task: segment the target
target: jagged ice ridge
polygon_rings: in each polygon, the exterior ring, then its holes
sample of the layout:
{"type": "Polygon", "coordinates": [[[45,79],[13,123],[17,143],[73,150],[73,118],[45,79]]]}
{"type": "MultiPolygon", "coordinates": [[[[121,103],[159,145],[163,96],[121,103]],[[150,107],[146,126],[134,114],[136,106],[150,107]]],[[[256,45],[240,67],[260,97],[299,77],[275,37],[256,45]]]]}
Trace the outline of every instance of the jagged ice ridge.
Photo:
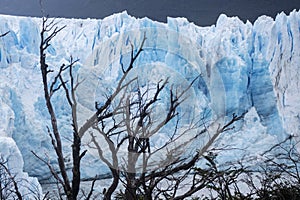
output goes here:
{"type": "MultiPolygon", "coordinates": [[[[77,95],[80,106],[79,112],[83,117],[93,111],[93,103],[98,93],[105,92],[99,88],[99,75],[105,71],[104,88],[109,88],[118,75],[116,65],[129,59],[131,43],[138,48],[145,34],[147,38],[141,58],[137,61],[138,73],[153,67],[152,76],[160,76],[167,72],[174,78],[174,82],[189,82],[200,74],[201,76],[193,86],[193,104],[197,104],[202,110],[209,108],[213,110],[215,117],[223,117],[225,121],[233,113],[240,114],[246,112],[245,118],[234,131],[223,136],[218,145],[226,145],[226,141],[232,141],[232,146],[247,149],[243,152],[236,150],[233,157],[238,157],[242,154],[259,154],[275,143],[282,140],[288,135],[300,135],[300,11],[293,11],[288,16],[282,12],[274,19],[263,15],[252,24],[248,22],[244,23],[236,17],[228,17],[222,14],[214,25],[207,27],[199,27],[183,18],[168,18],[167,23],[159,23],[146,18],[138,19],[130,16],[125,12],[110,16],[102,20],[90,19],[58,19],[60,26],[68,25],[53,40],[48,50],[48,63],[57,68],[63,63],[68,63],[70,55],[80,59],[77,69],[78,74],[87,80],[77,95]]],[[[41,18],[20,17],[0,15],[0,33],[11,31],[6,36],[0,39],[0,155],[5,155],[10,161],[15,155],[18,159],[12,159],[12,165],[19,168],[18,174],[25,177],[29,174],[42,180],[49,176],[47,168],[32,155],[31,151],[51,154],[52,149],[46,129],[49,119],[44,103],[39,62],[39,50],[41,18]],[[18,164],[24,160],[24,168],[22,173],[23,165],[18,164]],[[8,155],[7,148],[13,149],[8,155]]],[[[84,163],[83,177],[91,177],[107,170],[95,156],[88,154],[84,163]]],[[[61,121],[59,125],[62,128],[70,123],[67,104],[58,95],[55,99],[56,110],[61,121]]],[[[224,155],[223,159],[230,159],[228,155],[224,155]]],[[[67,134],[70,130],[66,128],[64,134],[67,134]]],[[[32,183],[36,183],[36,179],[31,178],[32,183]]]]}

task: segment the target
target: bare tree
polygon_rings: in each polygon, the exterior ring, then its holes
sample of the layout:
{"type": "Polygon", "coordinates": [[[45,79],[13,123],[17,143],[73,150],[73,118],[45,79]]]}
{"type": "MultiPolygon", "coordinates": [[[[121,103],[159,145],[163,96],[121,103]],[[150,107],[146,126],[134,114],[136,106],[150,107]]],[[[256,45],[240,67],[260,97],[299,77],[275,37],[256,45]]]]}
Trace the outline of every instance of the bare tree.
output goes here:
{"type": "Polygon", "coordinates": [[[275,145],[267,151],[262,154],[263,162],[259,163],[257,167],[254,171],[257,175],[256,176],[256,182],[259,182],[259,184],[255,183],[255,178],[252,176],[248,176],[247,182],[249,187],[255,195],[256,195],[261,199],[299,199],[300,195],[300,156],[299,151],[297,147],[299,143],[294,136],[290,135],[284,140],[275,145]]]}
{"type": "Polygon", "coordinates": [[[188,123],[181,122],[186,113],[178,108],[189,98],[188,92],[197,78],[187,86],[181,89],[171,84],[168,77],[153,84],[146,84],[140,85],[139,77],[132,77],[129,75],[137,58],[143,50],[143,45],[147,37],[143,38],[140,48],[135,51],[132,45],[131,54],[131,58],[127,69],[121,64],[122,75],[113,93],[108,95],[105,103],[99,106],[99,102],[95,102],[95,107],[99,114],[97,120],[90,131],[91,139],[90,148],[95,149],[98,154],[100,159],[107,165],[111,172],[113,180],[110,186],[104,193],[104,199],[111,199],[117,188],[120,183],[125,187],[125,191],[118,194],[119,198],[136,200],[141,198],[146,199],[156,199],[162,196],[166,198],[180,199],[191,196],[201,188],[205,182],[194,179],[193,184],[189,190],[184,194],[178,195],[177,192],[180,180],[187,177],[203,153],[209,149],[221,133],[231,129],[232,124],[236,121],[241,119],[243,115],[239,116],[233,115],[232,119],[224,125],[216,124],[217,128],[216,130],[206,127],[205,121],[205,117],[195,117],[188,123]],[[201,135],[207,134],[210,131],[215,131],[205,145],[196,152],[189,158],[182,156],[186,148],[201,135]],[[159,147],[152,148],[151,141],[164,127],[168,127],[167,133],[168,137],[159,147]],[[157,112],[157,108],[165,94],[167,97],[167,107],[161,112],[157,112]],[[166,192],[159,188],[160,184],[168,184],[166,192]],[[189,139],[184,139],[189,134],[193,135],[189,139]],[[174,196],[169,196],[170,192],[174,196]]]}
{"type": "Polygon", "coordinates": [[[12,199],[16,200],[29,199],[39,200],[47,198],[47,194],[43,195],[42,195],[40,190],[39,185],[33,184],[16,172],[11,166],[8,159],[4,159],[1,154],[0,159],[0,200],[8,200],[12,199]]]}
{"type": "Polygon", "coordinates": [[[80,189],[80,163],[83,156],[85,155],[86,151],[81,152],[81,138],[79,135],[79,128],[77,122],[77,109],[76,111],[77,102],[75,96],[75,91],[79,84],[78,82],[74,80],[73,71],[72,71],[75,64],[78,60],[74,60],[71,56],[69,65],[61,65],[57,73],[52,80],[52,82],[49,81],[49,74],[54,73],[54,69],[50,69],[46,61],[46,49],[50,46],[50,42],[65,26],[59,28],[54,19],[49,21],[49,19],[43,16],[42,21],[40,51],[40,64],[44,90],[44,96],[47,108],[51,118],[51,128],[47,126],[47,130],[57,157],[57,161],[59,168],[59,172],[45,159],[33,152],[35,156],[44,162],[49,168],[53,176],[63,187],[64,192],[68,199],[76,199],[80,189]],[[62,140],[60,131],[58,127],[57,116],[54,110],[54,106],[52,100],[53,95],[60,89],[65,90],[65,96],[70,107],[71,108],[73,136],[72,147],[72,178],[69,178],[64,157],[62,140]],[[65,81],[62,74],[67,71],[68,71],[70,82],[68,86],[68,81],[65,81]]]}
{"type": "MultiPolygon", "coordinates": [[[[67,199],[76,199],[80,190],[81,178],[80,171],[81,161],[87,151],[81,151],[81,139],[89,131],[91,140],[89,147],[96,150],[100,158],[110,170],[113,178],[110,187],[104,191],[104,199],[111,199],[121,182],[125,188],[124,197],[128,199],[152,199],[156,196],[168,196],[173,189],[173,199],[190,196],[202,187],[199,181],[194,180],[195,184],[185,194],[177,195],[178,186],[177,184],[181,177],[180,173],[186,173],[182,178],[187,176],[204,152],[208,150],[221,133],[228,130],[233,123],[242,118],[234,115],[232,120],[222,126],[218,125],[216,130],[206,128],[205,119],[196,117],[189,123],[181,123],[185,115],[178,110],[189,96],[188,92],[197,78],[184,88],[176,87],[170,83],[168,77],[150,85],[140,87],[138,76],[133,78],[129,75],[132,70],[137,59],[141,54],[146,37],[142,41],[139,48],[135,51],[132,45],[130,62],[127,67],[122,66],[122,75],[112,93],[101,104],[95,101],[95,112],[80,127],[78,123],[76,91],[81,83],[74,74],[73,69],[77,61],[71,57],[68,65],[63,64],[56,70],[49,67],[46,60],[46,51],[51,41],[66,26],[58,27],[57,21],[43,17],[41,33],[40,54],[40,63],[46,107],[51,118],[51,127],[46,128],[56,155],[58,166],[58,170],[46,159],[34,152],[32,153],[47,165],[52,175],[62,187],[67,199]],[[72,173],[69,177],[64,158],[62,136],[58,124],[58,118],[55,112],[52,96],[63,90],[71,112],[72,139],[72,173]],[[184,153],[186,147],[201,135],[208,133],[210,131],[215,131],[211,137],[203,147],[191,157],[180,156],[184,153]],[[151,139],[167,126],[172,127],[168,132],[168,139],[161,145],[152,149],[151,139]],[[157,115],[156,109],[163,95],[167,95],[168,103],[162,115],[157,115]],[[165,182],[171,186],[165,192],[159,189],[158,185],[165,182]],[[153,160],[158,158],[162,151],[165,157],[158,160],[159,165],[153,168],[153,160]],[[103,148],[103,143],[109,148],[109,157],[103,148]],[[183,139],[189,133],[193,133],[191,137],[186,140],[183,139]]],[[[86,199],[91,198],[95,181],[92,182],[90,192],[86,194],[86,199]]]]}
{"type": "MultiPolygon", "coordinates": [[[[131,82],[123,84],[127,75],[132,67],[134,61],[142,50],[142,49],[135,55],[129,68],[124,73],[124,75],[118,84],[118,86],[114,93],[110,96],[104,104],[96,109],[94,113],[87,119],[83,125],[79,127],[78,123],[77,110],[76,90],[80,84],[78,78],[75,78],[73,72],[73,68],[78,60],[75,60],[71,57],[69,65],[62,64],[57,72],[51,80],[48,75],[55,72],[55,70],[50,68],[46,61],[46,51],[49,46],[51,41],[65,26],[59,28],[55,19],[50,20],[46,17],[43,17],[41,33],[40,54],[40,63],[44,93],[44,97],[46,102],[46,106],[51,118],[51,127],[47,127],[47,131],[51,140],[52,145],[55,151],[56,156],[59,169],[55,169],[53,165],[51,165],[48,156],[45,158],[35,152],[31,152],[48,167],[52,175],[63,188],[65,196],[69,199],[76,199],[80,190],[80,180],[81,182],[80,170],[81,160],[87,151],[81,152],[81,140],[85,133],[92,128],[94,128],[99,122],[111,117],[115,114],[108,111],[112,101],[128,86],[131,82]],[[64,91],[66,99],[70,107],[71,113],[72,123],[71,125],[73,130],[72,137],[73,135],[72,146],[72,174],[71,179],[68,175],[68,170],[64,159],[63,146],[61,133],[58,126],[58,119],[54,108],[55,106],[52,101],[52,96],[60,90],[64,91]],[[63,74],[67,72],[69,80],[65,80],[63,74]]],[[[91,198],[94,185],[93,182],[89,194],[87,195],[87,199],[91,198]]],[[[112,173],[116,175],[118,174],[115,168],[111,167],[112,173]]],[[[115,187],[112,191],[113,191],[117,188],[115,187]]],[[[116,187],[119,184],[115,184],[116,187]]]]}
{"type": "Polygon", "coordinates": [[[7,162],[0,158],[0,200],[4,200],[7,199],[12,198],[16,199],[21,200],[23,199],[23,195],[21,193],[19,189],[19,185],[15,175],[12,174],[6,165],[7,162]]]}

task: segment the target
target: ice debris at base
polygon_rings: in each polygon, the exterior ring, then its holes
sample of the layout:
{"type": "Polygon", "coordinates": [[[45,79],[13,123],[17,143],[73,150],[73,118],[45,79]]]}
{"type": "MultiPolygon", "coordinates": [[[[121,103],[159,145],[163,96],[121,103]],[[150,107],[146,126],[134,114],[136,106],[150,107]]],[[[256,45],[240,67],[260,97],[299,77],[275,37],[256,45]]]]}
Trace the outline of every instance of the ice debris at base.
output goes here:
{"type": "MultiPolygon", "coordinates": [[[[48,50],[48,62],[54,69],[67,62],[70,56],[80,59],[77,72],[88,80],[88,86],[77,94],[80,105],[80,114],[84,116],[92,111],[96,91],[101,93],[101,88],[97,88],[100,74],[105,70],[107,85],[118,76],[114,67],[119,63],[129,59],[131,44],[138,48],[145,34],[147,39],[145,43],[144,50],[136,65],[143,71],[143,67],[156,67],[155,75],[168,71],[179,81],[190,82],[200,74],[201,76],[193,86],[193,91],[196,98],[195,104],[200,104],[201,109],[211,108],[216,116],[223,117],[226,121],[233,113],[240,114],[248,111],[247,119],[240,124],[238,129],[225,137],[226,141],[230,138],[240,138],[233,143],[238,148],[243,148],[251,144],[251,150],[265,149],[283,139],[289,134],[300,135],[300,11],[293,11],[288,16],[284,13],[278,14],[275,20],[266,16],[261,16],[252,24],[248,22],[244,23],[236,17],[231,18],[221,14],[215,25],[208,27],[199,27],[183,18],[168,18],[167,23],[154,22],[147,18],[137,19],[124,12],[110,16],[102,20],[90,19],[57,19],[59,26],[68,25],[53,40],[48,50]]],[[[12,144],[11,148],[16,148],[9,137],[13,138],[21,152],[22,158],[16,150],[16,154],[21,163],[23,158],[25,171],[41,180],[48,177],[44,174],[47,168],[32,155],[31,151],[46,153],[51,156],[52,149],[45,126],[49,124],[49,117],[46,110],[43,95],[39,65],[39,34],[42,20],[38,18],[20,17],[0,15],[0,33],[11,31],[4,37],[0,38],[0,121],[1,143],[12,144]]],[[[108,171],[95,156],[88,154],[84,159],[82,177],[89,177],[108,171]]],[[[67,103],[56,97],[56,110],[61,121],[58,126],[63,127],[70,122],[67,103]]],[[[64,133],[67,147],[70,145],[67,137],[71,130],[66,128],[64,133]]],[[[246,151],[250,154],[256,152],[246,151]]]]}
{"type": "Polygon", "coordinates": [[[14,140],[10,137],[5,137],[0,135],[0,162],[10,171],[6,171],[2,166],[0,167],[1,171],[0,177],[1,183],[1,194],[4,199],[10,200],[17,199],[16,193],[12,192],[16,189],[14,189],[13,180],[18,184],[18,190],[22,196],[24,200],[36,199],[40,199],[43,197],[42,190],[37,178],[31,177],[27,173],[23,171],[23,165],[24,165],[21,153],[18,148],[14,140]]]}

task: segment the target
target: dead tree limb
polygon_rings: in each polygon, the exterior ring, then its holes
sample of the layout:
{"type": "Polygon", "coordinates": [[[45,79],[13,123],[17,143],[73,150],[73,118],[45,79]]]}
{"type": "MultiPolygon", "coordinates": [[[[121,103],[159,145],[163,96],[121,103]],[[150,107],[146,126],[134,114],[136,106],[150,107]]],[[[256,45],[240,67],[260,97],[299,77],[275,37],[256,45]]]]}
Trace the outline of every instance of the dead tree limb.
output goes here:
{"type": "Polygon", "coordinates": [[[9,31],[5,32],[5,33],[0,35],[0,38],[5,36],[11,31],[9,31]]]}
{"type": "MultiPolygon", "coordinates": [[[[59,168],[60,177],[49,164],[45,161],[55,179],[61,184],[68,199],[76,199],[77,196],[80,190],[80,162],[86,151],[81,152],[81,138],[79,135],[79,131],[77,119],[77,103],[75,93],[77,87],[79,83],[74,81],[73,68],[78,60],[73,60],[72,56],[68,65],[62,64],[58,72],[54,77],[53,81],[49,85],[48,75],[55,71],[49,67],[46,61],[46,51],[49,46],[52,39],[57,36],[58,33],[67,26],[58,27],[58,23],[53,19],[49,21],[49,18],[43,17],[42,20],[42,27],[40,35],[41,39],[40,48],[40,63],[44,92],[44,96],[48,112],[51,118],[51,131],[48,127],[48,133],[51,139],[53,147],[55,151],[59,168]],[[57,118],[52,101],[53,94],[62,88],[63,89],[67,101],[71,109],[72,115],[73,138],[72,145],[72,173],[71,182],[68,175],[64,158],[61,136],[57,123],[57,118]],[[66,71],[69,71],[70,87],[67,87],[68,81],[65,81],[62,74],[66,71]]],[[[35,154],[41,161],[41,157],[35,154]]]]}

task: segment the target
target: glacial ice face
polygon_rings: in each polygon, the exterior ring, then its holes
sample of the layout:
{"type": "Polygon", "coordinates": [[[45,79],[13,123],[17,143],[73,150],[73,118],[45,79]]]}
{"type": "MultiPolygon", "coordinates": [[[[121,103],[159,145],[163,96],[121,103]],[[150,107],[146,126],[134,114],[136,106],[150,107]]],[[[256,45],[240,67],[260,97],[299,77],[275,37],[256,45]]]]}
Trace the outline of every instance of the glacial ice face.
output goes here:
{"type": "MultiPolygon", "coordinates": [[[[160,76],[167,71],[173,74],[176,80],[190,82],[200,74],[192,89],[196,98],[192,103],[198,106],[200,110],[211,109],[215,119],[227,120],[234,113],[239,114],[247,112],[248,118],[239,124],[235,131],[227,135],[219,143],[233,140],[227,138],[241,137],[243,141],[232,144],[236,147],[243,147],[251,141],[259,146],[260,150],[265,149],[284,138],[289,134],[299,135],[300,131],[299,70],[300,46],[300,12],[294,11],[288,16],[283,13],[278,15],[275,20],[266,16],[259,17],[253,25],[249,22],[244,23],[237,18],[230,18],[222,14],[214,26],[206,27],[198,27],[183,18],[169,18],[166,24],[152,21],[146,18],[138,19],[130,16],[125,12],[108,17],[103,20],[87,19],[59,19],[59,26],[68,25],[53,40],[48,51],[48,62],[54,70],[69,60],[70,55],[80,59],[77,68],[78,74],[86,80],[77,94],[82,122],[92,112],[97,93],[106,92],[106,88],[111,88],[120,71],[119,64],[128,62],[132,43],[137,49],[145,34],[147,38],[143,52],[136,63],[136,68],[143,72],[143,68],[152,67],[158,67],[155,76],[160,76]],[[99,87],[99,78],[102,74],[105,78],[105,86],[99,87]]],[[[45,127],[49,124],[49,117],[46,111],[42,88],[38,54],[41,19],[37,18],[5,16],[3,14],[0,18],[0,33],[11,31],[8,35],[0,39],[0,115],[0,128],[2,135],[13,138],[21,151],[24,161],[24,169],[31,175],[37,176],[41,179],[47,178],[46,168],[32,155],[30,151],[45,153],[51,157],[52,149],[45,127]]],[[[55,96],[55,103],[57,111],[67,148],[71,145],[68,143],[70,128],[66,128],[70,121],[68,104],[59,96],[55,96]]],[[[93,154],[88,154],[84,159],[83,176],[88,177],[108,171],[93,154]]],[[[66,151],[66,160],[70,159],[70,153],[66,151]]],[[[259,150],[256,146],[252,146],[253,151],[259,150]]]]}

